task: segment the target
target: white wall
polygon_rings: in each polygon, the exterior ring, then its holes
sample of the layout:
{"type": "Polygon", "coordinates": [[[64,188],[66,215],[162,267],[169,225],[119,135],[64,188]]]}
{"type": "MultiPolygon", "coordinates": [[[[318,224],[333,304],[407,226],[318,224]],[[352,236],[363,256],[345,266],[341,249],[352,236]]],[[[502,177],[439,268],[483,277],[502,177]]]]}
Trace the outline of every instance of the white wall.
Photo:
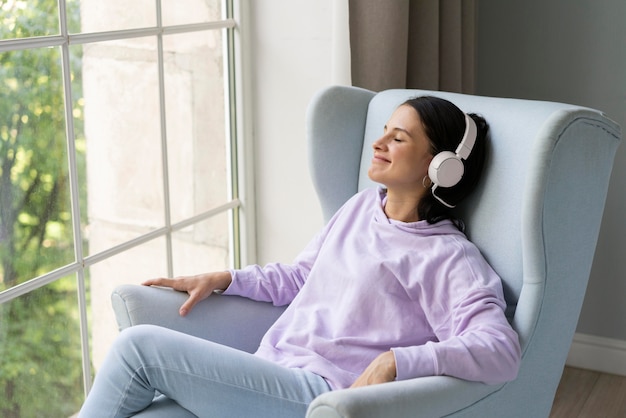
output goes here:
{"type": "Polygon", "coordinates": [[[248,2],[251,31],[249,35],[253,73],[252,83],[253,111],[253,135],[255,159],[255,169],[257,245],[257,262],[261,264],[274,261],[290,262],[323,225],[322,214],[308,172],[305,137],[305,113],[308,102],[316,91],[332,83],[332,50],[333,0],[256,0],[248,2]]]}
{"type": "MultiPolygon", "coordinates": [[[[567,102],[595,108],[604,112],[622,126],[623,131],[626,127],[626,51],[623,46],[626,35],[626,3],[622,0],[607,0],[600,3],[590,0],[529,0],[522,2],[491,0],[480,0],[478,14],[478,28],[477,86],[479,94],[527,98],[567,102]]],[[[626,145],[622,144],[617,153],[600,235],[589,284],[573,348],[585,343],[594,362],[608,356],[621,359],[621,373],[626,373],[626,220],[626,193],[626,145]],[[603,347],[600,351],[590,346],[603,347]]]]}

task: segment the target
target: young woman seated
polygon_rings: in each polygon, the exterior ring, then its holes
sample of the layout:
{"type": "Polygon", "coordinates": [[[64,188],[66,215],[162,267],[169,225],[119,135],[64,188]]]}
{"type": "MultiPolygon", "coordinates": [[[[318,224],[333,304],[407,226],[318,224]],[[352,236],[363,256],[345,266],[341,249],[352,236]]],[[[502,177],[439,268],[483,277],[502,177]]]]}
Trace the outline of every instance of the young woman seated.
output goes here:
{"type": "Polygon", "coordinates": [[[168,402],[170,416],[227,417],[304,417],[309,403],[318,395],[331,390],[377,384],[423,376],[446,375],[495,385],[516,378],[521,355],[518,337],[505,318],[502,281],[464,234],[462,222],[454,218],[450,209],[458,204],[474,189],[482,171],[488,126],[482,116],[465,114],[452,103],[435,97],[418,97],[401,104],[390,117],[379,139],[374,142],[369,178],[385,187],[362,191],[349,200],[290,265],[278,263],[169,279],[162,278],[145,281],[145,285],[170,287],[190,295],[179,311],[183,317],[199,302],[216,291],[289,306],[264,337],[255,355],[159,327],[146,325],[135,326],[122,332],[102,365],[80,417],[156,417],[159,403],[168,402]]]}

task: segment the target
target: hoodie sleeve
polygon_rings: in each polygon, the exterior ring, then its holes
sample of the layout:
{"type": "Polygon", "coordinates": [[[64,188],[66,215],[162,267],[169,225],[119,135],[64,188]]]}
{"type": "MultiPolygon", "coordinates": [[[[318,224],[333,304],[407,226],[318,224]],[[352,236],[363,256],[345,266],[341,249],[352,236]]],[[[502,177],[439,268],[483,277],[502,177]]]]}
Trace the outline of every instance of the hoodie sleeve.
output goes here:
{"type": "Polygon", "coordinates": [[[258,265],[252,265],[240,270],[230,270],[232,277],[232,284],[225,290],[224,295],[237,295],[260,301],[271,302],[277,306],[290,304],[304,284],[317,257],[321,244],[324,240],[326,228],[313,239],[297,257],[292,264],[270,263],[262,267],[258,265]]]}
{"type": "Polygon", "coordinates": [[[398,380],[431,375],[447,375],[467,380],[495,384],[513,380],[517,375],[521,354],[518,336],[506,319],[504,312],[505,304],[500,279],[483,258],[473,245],[461,245],[460,249],[447,257],[446,261],[438,260],[439,268],[432,275],[431,285],[425,285],[421,303],[428,304],[427,319],[438,339],[419,346],[394,348],[398,380]]]}
{"type": "Polygon", "coordinates": [[[440,341],[428,342],[422,346],[394,348],[393,351],[396,359],[397,379],[401,380],[430,375],[446,375],[472,381],[479,381],[489,384],[502,383],[514,379],[517,375],[520,358],[520,349],[517,335],[508,324],[500,307],[487,298],[477,301],[468,301],[468,305],[473,304],[465,314],[468,315],[464,320],[450,318],[450,326],[454,331],[450,333],[441,333],[440,341]]]}
{"type": "Polygon", "coordinates": [[[313,266],[318,257],[320,250],[330,231],[349,204],[355,200],[355,196],[341,208],[337,212],[319,233],[314,237],[300,254],[296,258],[292,264],[270,263],[262,267],[258,265],[252,265],[240,270],[231,269],[232,283],[224,293],[226,295],[237,295],[260,301],[271,302],[277,306],[283,306],[291,303],[306,281],[313,266]]]}

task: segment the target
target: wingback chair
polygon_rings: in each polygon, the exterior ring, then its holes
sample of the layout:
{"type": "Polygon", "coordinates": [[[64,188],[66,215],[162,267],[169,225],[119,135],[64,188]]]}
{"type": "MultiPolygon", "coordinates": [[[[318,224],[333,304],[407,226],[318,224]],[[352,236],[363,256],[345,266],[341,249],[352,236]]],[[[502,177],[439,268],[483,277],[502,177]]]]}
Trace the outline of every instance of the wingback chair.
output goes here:
{"type": "MultiPolygon", "coordinates": [[[[366,174],[372,155],[371,146],[395,108],[407,98],[422,95],[434,95],[450,100],[465,111],[482,114],[490,125],[489,146],[483,179],[471,197],[458,207],[458,214],[467,224],[467,234],[502,278],[508,305],[507,315],[520,337],[523,353],[520,371],[516,380],[504,384],[488,385],[445,376],[426,377],[354,389],[332,391],[316,398],[308,408],[307,418],[488,417],[548,417],[578,319],[591,267],[603,212],[614,156],[621,138],[620,127],[598,111],[561,103],[485,97],[420,90],[390,90],[377,93],[353,87],[330,87],[318,93],[313,99],[307,112],[307,134],[311,174],[326,220],[349,198],[361,189],[374,186],[366,174]]],[[[178,309],[187,295],[169,290],[128,285],[120,287],[111,296],[120,329],[142,323],[162,325],[248,351],[254,351],[265,331],[282,312],[282,308],[233,296],[212,296],[200,304],[185,318],[178,317],[178,309]]]]}

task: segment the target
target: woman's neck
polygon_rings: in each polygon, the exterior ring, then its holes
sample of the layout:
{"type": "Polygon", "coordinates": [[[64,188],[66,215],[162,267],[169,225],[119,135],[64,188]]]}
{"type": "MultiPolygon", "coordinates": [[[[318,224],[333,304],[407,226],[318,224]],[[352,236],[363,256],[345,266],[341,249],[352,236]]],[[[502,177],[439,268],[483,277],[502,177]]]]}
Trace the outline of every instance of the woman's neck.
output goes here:
{"type": "Polygon", "coordinates": [[[405,222],[415,222],[420,220],[419,217],[417,208],[423,194],[421,191],[409,193],[399,193],[389,190],[388,191],[384,211],[388,218],[394,220],[405,222]]]}

